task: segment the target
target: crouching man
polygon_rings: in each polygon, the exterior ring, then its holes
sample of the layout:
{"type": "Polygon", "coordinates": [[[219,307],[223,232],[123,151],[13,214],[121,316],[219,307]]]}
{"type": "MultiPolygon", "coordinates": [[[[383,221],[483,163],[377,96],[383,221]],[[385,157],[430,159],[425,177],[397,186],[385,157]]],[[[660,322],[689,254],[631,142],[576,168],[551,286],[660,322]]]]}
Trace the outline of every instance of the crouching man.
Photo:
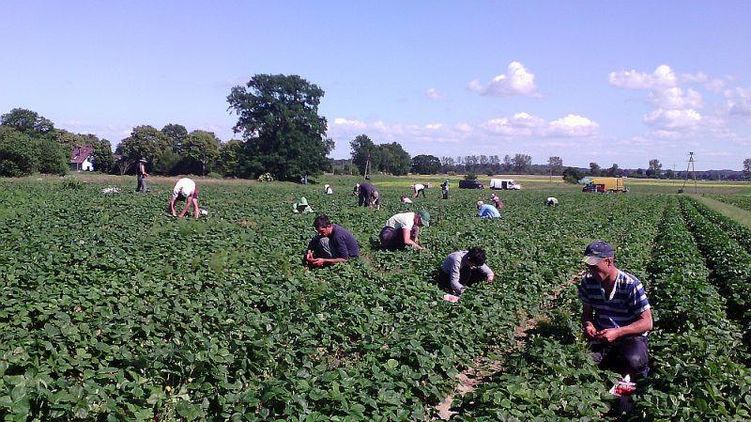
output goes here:
{"type": "Polygon", "coordinates": [[[578,287],[579,296],[583,304],[582,327],[584,334],[589,340],[595,362],[602,368],[612,369],[624,375],[630,375],[632,380],[647,376],[649,371],[647,332],[652,329],[653,323],[650,305],[641,282],[634,276],[618,269],[614,262],[614,249],[606,242],[598,240],[587,245],[583,261],[587,266],[588,272],[582,279],[578,287]]]}
{"type": "Polygon", "coordinates": [[[400,249],[405,247],[409,247],[419,250],[425,249],[419,243],[419,237],[420,227],[429,227],[430,215],[427,211],[423,210],[418,212],[408,212],[396,214],[389,219],[379,234],[380,243],[382,248],[387,249],[400,249]]]}
{"type": "Polygon", "coordinates": [[[350,259],[359,257],[359,246],[353,234],[339,225],[332,224],[329,219],[324,213],[315,218],[314,225],[317,234],[310,242],[308,246],[303,259],[306,265],[313,267],[321,267],[345,262],[350,259]]]}
{"type": "Polygon", "coordinates": [[[484,280],[489,283],[493,281],[494,277],[494,273],[486,264],[486,255],[484,249],[477,247],[473,247],[468,250],[461,250],[452,253],[447,256],[442,263],[439,275],[439,287],[457,296],[461,295],[467,287],[484,280]]]}

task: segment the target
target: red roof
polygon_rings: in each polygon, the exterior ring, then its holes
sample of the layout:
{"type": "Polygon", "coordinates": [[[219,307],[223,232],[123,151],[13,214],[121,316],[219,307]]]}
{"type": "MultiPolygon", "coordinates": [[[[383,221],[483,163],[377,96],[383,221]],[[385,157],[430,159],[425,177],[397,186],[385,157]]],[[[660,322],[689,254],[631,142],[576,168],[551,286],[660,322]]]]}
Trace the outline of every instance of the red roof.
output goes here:
{"type": "Polygon", "coordinates": [[[77,146],[73,148],[70,159],[70,163],[75,164],[81,164],[88,158],[93,155],[94,147],[90,146],[77,146]]]}

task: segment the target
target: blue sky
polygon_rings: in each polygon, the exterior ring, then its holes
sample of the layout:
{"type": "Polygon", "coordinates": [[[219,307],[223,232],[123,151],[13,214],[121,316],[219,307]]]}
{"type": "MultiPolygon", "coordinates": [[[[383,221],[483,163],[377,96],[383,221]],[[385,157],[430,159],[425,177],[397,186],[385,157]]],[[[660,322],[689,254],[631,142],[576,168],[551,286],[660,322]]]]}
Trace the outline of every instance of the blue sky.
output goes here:
{"type": "Polygon", "coordinates": [[[530,154],[538,164],[557,154],[567,165],[587,166],[592,160],[603,166],[646,167],[650,159],[658,158],[665,168],[685,169],[688,151],[696,151],[697,169],[720,168],[740,169],[743,158],[751,158],[751,9],[745,1],[684,2],[437,1],[319,2],[184,1],[9,1],[3,2],[0,18],[0,38],[4,40],[0,81],[0,113],[16,107],[29,108],[54,121],[57,127],[81,133],[94,133],[117,144],[134,126],[148,124],[160,128],[171,122],[215,132],[224,141],[231,139],[236,117],[227,111],[226,97],[233,85],[244,84],[256,73],[298,74],[326,91],[319,112],[328,119],[329,135],[336,141],[335,158],[349,157],[349,141],[362,132],[377,142],[400,142],[409,153],[443,156],[530,154]]]}

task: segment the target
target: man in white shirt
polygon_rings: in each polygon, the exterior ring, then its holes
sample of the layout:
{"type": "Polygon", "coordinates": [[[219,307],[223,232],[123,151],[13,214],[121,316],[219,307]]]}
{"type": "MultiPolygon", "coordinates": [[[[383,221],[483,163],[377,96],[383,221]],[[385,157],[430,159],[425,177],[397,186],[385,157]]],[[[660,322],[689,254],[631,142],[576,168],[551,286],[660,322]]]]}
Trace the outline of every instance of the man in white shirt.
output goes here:
{"type": "Polygon", "coordinates": [[[430,215],[427,211],[423,210],[418,212],[407,212],[394,215],[388,220],[379,235],[382,248],[393,249],[401,248],[408,246],[419,250],[424,249],[418,242],[419,232],[419,228],[424,226],[429,227],[430,215]]]}
{"type": "Polygon", "coordinates": [[[418,197],[421,192],[424,198],[425,196],[425,185],[418,183],[417,183],[412,186],[413,192],[413,197],[416,198],[418,197]]]}
{"type": "Polygon", "coordinates": [[[191,205],[194,207],[194,217],[199,219],[200,211],[198,200],[199,190],[194,181],[188,178],[180,178],[177,182],[173,189],[169,204],[169,208],[172,216],[183,218],[188,211],[191,205]],[[185,206],[179,215],[176,213],[175,204],[178,199],[185,199],[185,206]]]}

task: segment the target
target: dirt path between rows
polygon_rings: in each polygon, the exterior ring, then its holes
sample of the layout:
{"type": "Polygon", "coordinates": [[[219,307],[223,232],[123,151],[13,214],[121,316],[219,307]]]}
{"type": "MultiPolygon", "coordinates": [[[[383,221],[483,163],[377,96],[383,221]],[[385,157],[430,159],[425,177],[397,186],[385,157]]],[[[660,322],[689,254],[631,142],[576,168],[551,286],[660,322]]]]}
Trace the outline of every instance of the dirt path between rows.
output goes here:
{"type": "MultiPolygon", "coordinates": [[[[485,356],[474,359],[472,365],[457,375],[457,385],[435,408],[438,414],[438,419],[447,420],[457,413],[451,410],[451,405],[456,396],[462,397],[473,391],[489,377],[503,370],[503,361],[489,359],[485,356]]],[[[552,290],[543,300],[539,307],[540,311],[537,316],[526,319],[514,329],[514,335],[517,343],[510,349],[504,352],[508,353],[519,350],[524,346],[526,336],[528,331],[534,329],[543,317],[543,311],[551,309],[556,300],[565,289],[579,282],[584,272],[577,274],[561,285],[552,290]]]]}

